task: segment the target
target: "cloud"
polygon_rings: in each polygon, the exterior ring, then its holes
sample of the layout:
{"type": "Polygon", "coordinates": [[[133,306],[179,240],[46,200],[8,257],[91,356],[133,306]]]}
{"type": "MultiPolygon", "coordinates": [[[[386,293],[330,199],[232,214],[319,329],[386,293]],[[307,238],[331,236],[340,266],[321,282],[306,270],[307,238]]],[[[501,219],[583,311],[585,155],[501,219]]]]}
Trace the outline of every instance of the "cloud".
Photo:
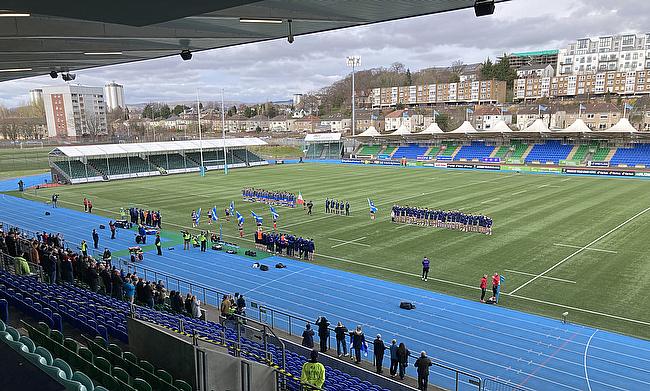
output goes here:
{"type": "MultiPolygon", "coordinates": [[[[127,103],[136,103],[164,100],[194,100],[198,89],[203,100],[219,100],[222,87],[228,101],[255,102],[290,98],[292,94],[316,90],[332,83],[350,72],[345,63],[345,56],[354,54],[361,56],[362,68],[388,66],[397,60],[413,70],[439,65],[448,65],[458,58],[468,63],[482,61],[488,56],[494,57],[505,52],[559,48],[581,37],[628,32],[645,32],[650,6],[648,0],[632,0],[616,2],[609,0],[527,0],[498,3],[494,16],[477,18],[470,9],[296,37],[295,43],[290,44],[284,39],[196,53],[191,61],[183,61],[177,56],[128,64],[78,71],[77,82],[87,85],[102,85],[113,80],[124,85],[127,103]]],[[[28,89],[62,83],[45,76],[0,83],[0,105],[15,106],[27,101],[28,89]]]]}

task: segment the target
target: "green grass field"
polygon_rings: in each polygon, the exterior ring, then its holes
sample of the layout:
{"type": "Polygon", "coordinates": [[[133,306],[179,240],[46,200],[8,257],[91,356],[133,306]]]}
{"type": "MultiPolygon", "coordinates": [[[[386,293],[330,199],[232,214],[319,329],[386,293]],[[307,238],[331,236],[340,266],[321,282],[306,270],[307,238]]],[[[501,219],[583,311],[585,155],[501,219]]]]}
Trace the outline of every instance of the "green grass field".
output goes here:
{"type": "Polygon", "coordinates": [[[48,153],[54,148],[48,148],[0,149],[0,179],[4,179],[27,175],[33,175],[49,171],[48,160],[48,153]]]}
{"type": "MultiPolygon", "coordinates": [[[[246,238],[251,241],[254,225],[250,209],[265,217],[265,223],[270,224],[270,214],[266,205],[243,203],[240,190],[246,186],[300,192],[315,203],[314,216],[309,216],[301,209],[279,208],[279,229],[315,239],[317,263],[332,267],[476,300],[479,293],[477,287],[482,274],[503,273],[506,279],[501,305],[557,318],[568,307],[570,320],[650,339],[650,326],[632,321],[650,322],[648,295],[650,288],[650,244],[647,227],[650,222],[650,181],[636,180],[389,167],[304,164],[232,170],[226,177],[222,172],[209,172],[206,177],[191,174],[70,186],[24,193],[25,197],[46,200],[53,190],[60,194],[60,206],[81,209],[83,196],[91,198],[98,213],[115,218],[120,207],[132,205],[162,210],[165,225],[190,226],[190,210],[201,207],[204,212],[216,204],[220,212],[233,200],[246,219],[246,238]],[[395,203],[487,214],[495,220],[493,236],[424,227],[398,225],[390,222],[390,207],[395,203]],[[324,214],[325,197],[349,200],[352,206],[351,218],[324,214]],[[431,279],[425,283],[419,279],[421,257],[427,255],[432,261],[431,279]],[[371,198],[379,209],[377,222],[369,219],[366,197],[371,198]]],[[[235,223],[224,224],[224,233],[238,243],[235,223]]],[[[208,228],[204,219],[201,227],[208,228]]]]}

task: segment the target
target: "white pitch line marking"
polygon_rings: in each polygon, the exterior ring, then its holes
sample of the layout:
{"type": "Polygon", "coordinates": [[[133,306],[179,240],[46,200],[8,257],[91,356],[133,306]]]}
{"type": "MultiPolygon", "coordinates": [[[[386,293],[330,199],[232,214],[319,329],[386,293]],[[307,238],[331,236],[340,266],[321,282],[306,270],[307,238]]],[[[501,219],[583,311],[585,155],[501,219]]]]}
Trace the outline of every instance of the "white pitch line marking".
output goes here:
{"type": "Polygon", "coordinates": [[[514,196],[515,195],[523,194],[524,193],[528,191],[527,190],[523,190],[510,194],[514,196]]]}
{"type": "MultiPolygon", "coordinates": [[[[587,248],[584,250],[588,250],[602,252],[615,254],[619,253],[616,251],[608,250],[596,248],[587,248]]],[[[558,243],[554,243],[555,246],[566,247],[570,248],[574,248],[578,249],[582,247],[579,246],[566,244],[558,243]]]]}
{"type": "Polygon", "coordinates": [[[600,330],[596,329],[590,337],[587,342],[585,346],[584,356],[584,360],[583,362],[585,374],[585,378],[588,388],[589,391],[591,391],[591,388],[588,373],[587,358],[588,354],[588,350],[591,342],[596,333],[600,330]]]}
{"type": "Polygon", "coordinates": [[[586,245],[580,248],[571,254],[552,266],[542,273],[536,276],[531,279],[510,292],[512,294],[516,293],[517,291],[531,283],[545,274],[553,270],[565,262],[587,249],[591,246],[604,238],[622,227],[628,223],[633,220],[650,210],[650,206],[642,211],[629,218],[617,226],[607,232],[586,245]]]}
{"type": "Polygon", "coordinates": [[[501,197],[497,197],[495,198],[486,200],[481,202],[481,204],[489,203],[495,201],[499,200],[500,198],[501,197]]]}
{"type": "Polygon", "coordinates": [[[356,239],[350,240],[349,241],[333,238],[327,238],[330,240],[341,242],[332,246],[331,247],[331,248],[335,248],[344,245],[349,244],[367,247],[371,247],[370,245],[362,243],[356,243],[361,240],[366,239],[366,237],[361,237],[356,239]]]}
{"type": "MultiPolygon", "coordinates": [[[[540,277],[542,278],[563,282],[575,284],[577,283],[575,281],[558,278],[545,276],[540,277]]],[[[505,269],[506,272],[508,272],[525,275],[530,276],[535,276],[535,274],[524,272],[509,269],[505,269]]]]}

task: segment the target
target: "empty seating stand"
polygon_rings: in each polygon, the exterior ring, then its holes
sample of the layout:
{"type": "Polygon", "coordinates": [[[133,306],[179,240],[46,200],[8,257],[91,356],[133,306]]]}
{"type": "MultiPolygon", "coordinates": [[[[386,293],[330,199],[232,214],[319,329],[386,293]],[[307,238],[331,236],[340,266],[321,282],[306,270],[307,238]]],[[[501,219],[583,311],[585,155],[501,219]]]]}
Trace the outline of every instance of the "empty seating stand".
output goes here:
{"type": "Polygon", "coordinates": [[[610,160],[610,164],[614,166],[620,165],[631,166],[641,165],[650,166],[650,144],[634,144],[633,146],[626,148],[618,148],[610,160]]]}
{"type": "Polygon", "coordinates": [[[82,162],[78,160],[71,160],[69,161],[62,161],[54,162],[57,168],[66,174],[71,179],[75,179],[98,176],[102,176],[102,174],[97,171],[91,166],[87,166],[82,162]]]}
{"type": "Polygon", "coordinates": [[[462,146],[457,154],[456,153],[455,159],[458,160],[464,159],[468,160],[477,159],[488,158],[494,150],[495,146],[488,146],[483,142],[471,142],[471,144],[462,146]]]}
{"type": "Polygon", "coordinates": [[[401,146],[397,149],[393,155],[394,158],[398,159],[405,158],[411,160],[415,160],[419,156],[423,156],[427,151],[430,148],[426,146],[421,146],[413,144],[405,146],[401,146]]]}
{"type": "Polygon", "coordinates": [[[561,160],[565,160],[573,148],[573,145],[567,144],[563,144],[559,141],[555,140],[550,140],[543,144],[535,144],[525,160],[526,163],[538,162],[544,164],[548,163],[557,164],[561,160]]]}
{"type": "Polygon", "coordinates": [[[374,156],[378,155],[381,150],[381,145],[365,145],[361,147],[357,153],[357,155],[364,156],[374,156]]]}

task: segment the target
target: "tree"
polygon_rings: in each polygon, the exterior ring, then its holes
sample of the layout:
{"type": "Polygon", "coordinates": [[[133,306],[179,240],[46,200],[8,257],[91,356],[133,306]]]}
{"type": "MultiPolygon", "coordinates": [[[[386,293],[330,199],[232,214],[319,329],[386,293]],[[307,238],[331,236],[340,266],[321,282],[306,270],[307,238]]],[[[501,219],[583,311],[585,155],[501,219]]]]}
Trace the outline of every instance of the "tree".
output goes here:
{"type": "Polygon", "coordinates": [[[459,59],[451,63],[450,70],[452,74],[457,75],[460,79],[460,75],[465,71],[466,66],[463,61],[459,59]]]}
{"type": "Polygon", "coordinates": [[[436,122],[440,128],[441,130],[445,131],[449,130],[449,117],[446,113],[441,113],[436,116],[436,122]]]}
{"type": "Polygon", "coordinates": [[[101,116],[94,112],[91,112],[86,114],[83,118],[82,131],[82,135],[86,135],[90,136],[94,141],[97,136],[104,134],[106,130],[105,125],[101,116]]]}
{"type": "Polygon", "coordinates": [[[145,118],[154,119],[154,109],[152,104],[147,104],[144,108],[142,113],[142,117],[145,118]]]}
{"type": "Polygon", "coordinates": [[[157,116],[161,117],[165,119],[169,118],[171,115],[171,111],[168,105],[166,104],[165,104],[161,107],[160,108],[159,115],[157,116]]]}
{"type": "Polygon", "coordinates": [[[409,86],[413,85],[413,81],[412,76],[410,70],[411,69],[407,69],[406,74],[406,85],[409,86]]]}
{"type": "Polygon", "coordinates": [[[189,107],[185,105],[176,105],[172,111],[173,114],[177,116],[179,115],[186,110],[190,108],[189,107]]]}
{"type": "Polygon", "coordinates": [[[494,78],[494,66],[490,58],[488,57],[482,65],[481,68],[480,72],[480,76],[482,80],[490,80],[494,78]]]}
{"type": "Polygon", "coordinates": [[[250,118],[256,115],[256,108],[250,107],[251,106],[246,106],[246,107],[244,110],[244,116],[248,118],[250,118]]]}

